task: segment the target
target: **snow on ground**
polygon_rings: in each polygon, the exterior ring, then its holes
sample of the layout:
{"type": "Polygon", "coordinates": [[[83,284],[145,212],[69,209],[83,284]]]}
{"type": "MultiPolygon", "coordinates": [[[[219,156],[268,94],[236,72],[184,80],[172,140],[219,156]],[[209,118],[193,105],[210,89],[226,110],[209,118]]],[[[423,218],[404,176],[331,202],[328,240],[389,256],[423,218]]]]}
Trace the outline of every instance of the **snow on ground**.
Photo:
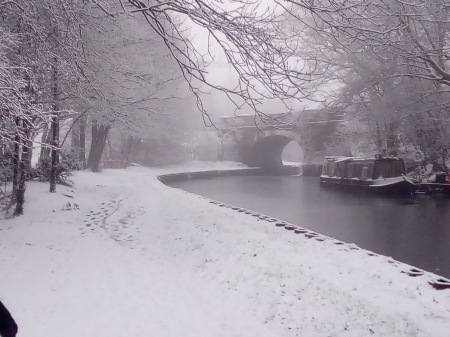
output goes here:
{"type": "Polygon", "coordinates": [[[152,170],[154,174],[164,174],[184,172],[206,171],[211,170],[225,170],[244,169],[248,167],[243,164],[236,162],[229,161],[213,162],[208,162],[191,160],[182,164],[176,164],[159,168],[155,168],[152,170]]]}
{"type": "Polygon", "coordinates": [[[19,326],[19,336],[107,337],[142,336],[174,337],[295,336],[447,336],[450,329],[450,290],[435,291],[427,282],[433,275],[429,274],[414,278],[400,272],[406,265],[387,262],[389,257],[369,256],[365,250],[352,250],[350,245],[335,245],[329,240],[319,242],[277,227],[272,223],[213,204],[198,196],[165,186],[155,178],[165,170],[133,167],[126,170],[106,170],[99,174],[80,172],[75,175],[76,188],[58,187],[58,194],[49,194],[47,184],[29,183],[27,193],[26,214],[18,218],[0,221],[0,298],[11,311],[19,326]],[[62,210],[67,203],[79,205],[79,210],[62,210]]]}
{"type": "Polygon", "coordinates": [[[283,165],[297,166],[301,166],[303,164],[300,162],[296,162],[283,160],[283,165]]]}

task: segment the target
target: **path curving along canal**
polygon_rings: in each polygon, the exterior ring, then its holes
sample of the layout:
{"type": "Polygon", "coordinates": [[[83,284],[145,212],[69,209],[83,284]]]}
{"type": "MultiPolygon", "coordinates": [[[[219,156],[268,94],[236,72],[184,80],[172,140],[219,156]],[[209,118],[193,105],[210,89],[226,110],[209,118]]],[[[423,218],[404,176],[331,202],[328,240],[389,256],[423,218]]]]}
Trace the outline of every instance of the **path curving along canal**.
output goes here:
{"type": "Polygon", "coordinates": [[[318,178],[311,178],[296,176],[235,176],[204,179],[193,179],[166,183],[171,186],[220,201],[263,213],[349,243],[354,243],[361,247],[383,255],[390,256],[397,260],[445,277],[450,278],[450,199],[424,197],[419,195],[413,203],[407,199],[344,193],[340,191],[320,188],[318,178]]]}

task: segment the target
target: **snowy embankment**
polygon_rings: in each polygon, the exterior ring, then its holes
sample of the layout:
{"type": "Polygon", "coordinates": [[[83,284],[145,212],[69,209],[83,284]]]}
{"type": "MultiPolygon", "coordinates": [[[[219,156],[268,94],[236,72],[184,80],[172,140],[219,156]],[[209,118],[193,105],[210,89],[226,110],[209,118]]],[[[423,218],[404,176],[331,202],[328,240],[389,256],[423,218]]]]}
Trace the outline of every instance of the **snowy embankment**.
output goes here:
{"type": "Polygon", "coordinates": [[[204,171],[213,170],[229,170],[244,169],[248,167],[243,164],[236,162],[229,161],[215,162],[208,162],[196,161],[195,160],[186,162],[181,165],[177,165],[177,164],[160,168],[154,168],[150,170],[154,175],[171,174],[171,173],[188,172],[204,171]]]}
{"type": "Polygon", "coordinates": [[[389,262],[389,257],[369,256],[365,250],[353,250],[351,245],[336,245],[331,240],[319,241],[276,227],[273,223],[213,204],[201,197],[165,186],[156,179],[157,174],[180,171],[134,167],[126,170],[106,170],[99,174],[80,172],[75,174],[76,189],[58,186],[58,194],[47,193],[47,184],[29,183],[27,193],[26,214],[18,218],[0,221],[0,298],[9,308],[19,325],[19,336],[38,337],[58,336],[65,337],[149,337],[282,336],[447,336],[450,329],[450,290],[435,291],[427,282],[434,275],[428,274],[413,278],[401,272],[405,265],[389,262]]]}

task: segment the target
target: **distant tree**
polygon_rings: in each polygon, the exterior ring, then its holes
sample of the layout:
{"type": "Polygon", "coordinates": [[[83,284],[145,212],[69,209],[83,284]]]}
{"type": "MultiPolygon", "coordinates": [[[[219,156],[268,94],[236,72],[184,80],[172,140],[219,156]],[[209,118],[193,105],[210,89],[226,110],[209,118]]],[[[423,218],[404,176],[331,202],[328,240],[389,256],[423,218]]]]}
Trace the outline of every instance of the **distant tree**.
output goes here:
{"type": "Polygon", "coordinates": [[[323,93],[324,100],[329,104],[347,109],[359,122],[365,122],[370,135],[379,151],[383,148],[397,150],[404,142],[425,150],[440,151],[448,149],[448,111],[450,107],[450,90],[449,73],[450,46],[449,42],[450,30],[449,16],[450,8],[446,0],[421,1],[379,0],[372,1],[348,0],[289,0],[276,2],[284,8],[290,21],[289,27],[296,32],[298,47],[297,54],[312,68],[316,68],[322,75],[316,82],[317,92],[323,93]]]}
{"type": "Polygon", "coordinates": [[[6,152],[12,153],[12,163],[13,167],[11,203],[16,205],[15,214],[22,214],[24,201],[25,189],[26,170],[31,150],[29,141],[30,135],[36,128],[35,124],[36,120],[45,120],[47,117],[40,104],[36,104],[33,86],[31,78],[32,69],[17,54],[20,50],[21,36],[17,33],[6,32],[4,27],[0,26],[0,34],[2,38],[0,42],[0,144],[3,154],[6,152]]]}
{"type": "Polygon", "coordinates": [[[334,45],[357,54],[370,51],[386,62],[396,59],[400,67],[391,73],[388,78],[411,77],[426,79],[448,87],[450,83],[450,74],[447,61],[450,55],[450,46],[448,40],[450,29],[449,17],[450,7],[447,0],[432,0],[428,1],[414,0],[406,2],[401,0],[314,0],[288,0],[276,2],[281,6],[295,19],[330,39],[330,45],[334,45]],[[305,12],[307,17],[314,18],[314,25],[309,21],[305,21],[305,12]]]}
{"type": "Polygon", "coordinates": [[[11,202],[16,205],[15,214],[22,214],[25,197],[25,181],[30,175],[33,138],[41,128],[49,130],[44,138],[44,154],[51,151],[53,160],[50,190],[55,191],[56,168],[59,156],[59,120],[69,117],[71,101],[86,83],[80,66],[83,59],[78,27],[82,24],[78,19],[85,3],[83,0],[58,0],[54,1],[40,0],[13,0],[0,2],[0,30],[2,37],[0,44],[0,105],[2,110],[0,117],[0,142],[7,145],[13,154],[13,188],[11,202]]]}
{"type": "MultiPolygon", "coordinates": [[[[100,162],[110,131],[114,129],[120,131],[113,133],[112,138],[117,137],[123,139],[122,160],[127,163],[136,154],[135,147],[128,144],[140,144],[139,140],[148,141],[161,137],[179,138],[188,126],[195,101],[183,81],[182,77],[164,44],[154,32],[142,27],[143,18],[126,16],[108,17],[94,20],[98,29],[84,34],[89,47],[87,55],[90,65],[85,73],[96,90],[90,94],[89,102],[83,103],[86,111],[82,113],[91,124],[92,138],[87,167],[94,171],[98,171],[100,162]]],[[[110,143],[115,145],[117,139],[113,139],[110,143]]],[[[79,132],[74,128],[75,135],[79,132]]]]}
{"type": "Polygon", "coordinates": [[[123,8],[117,13],[98,3],[108,15],[114,16],[123,13],[143,16],[150,27],[159,37],[180,69],[192,92],[196,97],[198,107],[206,121],[210,122],[208,113],[203,107],[201,95],[205,86],[222,91],[234,102],[237,108],[248,106],[264,121],[269,122],[274,118],[262,111],[261,106],[265,99],[278,99],[285,100],[290,98],[301,99],[311,97],[307,85],[315,70],[304,67],[293,56],[293,47],[290,43],[290,35],[283,30],[282,18],[276,8],[257,2],[250,2],[243,0],[234,1],[229,6],[219,0],[199,1],[180,0],[165,2],[157,2],[137,0],[119,1],[123,8]],[[222,54],[231,66],[237,77],[235,87],[226,87],[219,85],[207,76],[209,61],[218,55],[210,48],[206,56],[194,45],[185,32],[187,24],[179,25],[180,18],[202,28],[207,32],[209,41],[220,49],[218,53],[222,54]]]}

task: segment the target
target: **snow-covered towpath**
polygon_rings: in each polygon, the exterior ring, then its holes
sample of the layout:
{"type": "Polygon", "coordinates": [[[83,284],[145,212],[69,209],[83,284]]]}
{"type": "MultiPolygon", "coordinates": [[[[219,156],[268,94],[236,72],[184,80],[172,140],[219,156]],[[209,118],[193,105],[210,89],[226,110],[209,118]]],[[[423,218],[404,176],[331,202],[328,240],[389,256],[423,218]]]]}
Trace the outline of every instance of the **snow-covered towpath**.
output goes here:
{"type": "Polygon", "coordinates": [[[47,184],[29,183],[25,216],[10,220],[0,220],[0,298],[9,308],[19,325],[19,336],[38,337],[142,337],[198,337],[349,336],[407,336],[448,337],[450,329],[450,290],[436,291],[426,282],[434,276],[427,273],[414,279],[401,272],[406,265],[394,263],[387,257],[369,255],[363,250],[353,250],[351,245],[335,245],[330,239],[320,242],[278,227],[269,222],[213,204],[198,196],[164,186],[155,178],[168,170],[135,167],[125,170],[106,170],[99,174],[80,172],[75,174],[76,189],[58,186],[58,194],[47,193],[47,184]],[[78,204],[80,209],[62,210],[67,203],[78,204]]]}

